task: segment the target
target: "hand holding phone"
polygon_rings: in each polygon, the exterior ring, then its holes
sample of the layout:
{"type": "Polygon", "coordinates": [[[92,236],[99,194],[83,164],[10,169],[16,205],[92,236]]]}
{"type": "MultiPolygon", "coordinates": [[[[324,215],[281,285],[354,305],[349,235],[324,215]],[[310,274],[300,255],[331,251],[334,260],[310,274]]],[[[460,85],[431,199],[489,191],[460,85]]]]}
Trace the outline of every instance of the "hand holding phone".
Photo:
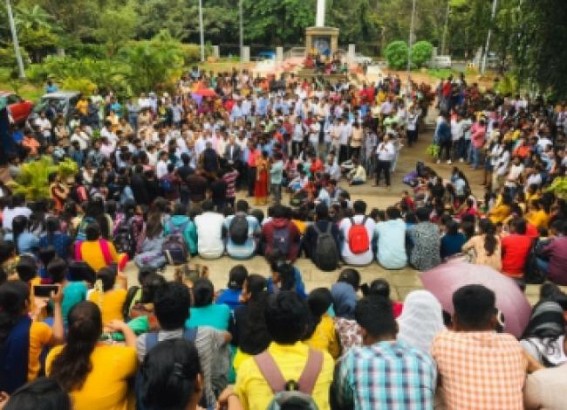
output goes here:
{"type": "Polygon", "coordinates": [[[40,297],[51,298],[53,294],[57,294],[60,287],[59,285],[34,285],[33,288],[34,294],[36,297],[40,297]]]}

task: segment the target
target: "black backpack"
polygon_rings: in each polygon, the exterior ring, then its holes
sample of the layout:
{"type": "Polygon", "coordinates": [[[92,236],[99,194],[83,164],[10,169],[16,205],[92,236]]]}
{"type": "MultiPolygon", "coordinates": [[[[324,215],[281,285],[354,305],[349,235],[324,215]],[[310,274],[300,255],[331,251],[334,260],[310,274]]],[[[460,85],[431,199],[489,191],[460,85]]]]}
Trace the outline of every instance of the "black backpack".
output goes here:
{"type": "Polygon", "coordinates": [[[318,235],[315,249],[313,257],[313,261],[318,268],[324,271],[333,271],[337,269],[339,261],[339,254],[334,237],[331,232],[332,230],[332,223],[328,221],[326,231],[320,230],[316,222],[313,226],[318,235]]]}
{"type": "Polygon", "coordinates": [[[232,242],[237,245],[244,245],[248,238],[248,227],[249,229],[247,218],[245,215],[235,215],[231,221],[229,228],[229,235],[232,242]]]}
{"type": "Polygon", "coordinates": [[[123,220],[120,225],[116,230],[114,235],[113,242],[118,253],[127,253],[130,259],[134,257],[136,245],[136,242],[132,234],[131,224],[131,220],[123,220]]]}

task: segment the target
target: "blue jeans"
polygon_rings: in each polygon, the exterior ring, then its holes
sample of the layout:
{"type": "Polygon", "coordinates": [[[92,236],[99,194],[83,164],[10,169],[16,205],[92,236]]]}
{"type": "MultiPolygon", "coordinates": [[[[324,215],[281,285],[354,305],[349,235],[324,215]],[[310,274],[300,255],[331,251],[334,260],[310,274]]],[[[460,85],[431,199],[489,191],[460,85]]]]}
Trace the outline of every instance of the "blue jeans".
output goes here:
{"type": "Polygon", "coordinates": [[[543,276],[547,277],[548,273],[549,265],[549,261],[544,260],[538,257],[536,257],[536,263],[539,270],[543,276]]]}
{"type": "Polygon", "coordinates": [[[477,148],[473,146],[472,147],[472,164],[475,169],[480,165],[481,159],[481,148],[477,148]]]}

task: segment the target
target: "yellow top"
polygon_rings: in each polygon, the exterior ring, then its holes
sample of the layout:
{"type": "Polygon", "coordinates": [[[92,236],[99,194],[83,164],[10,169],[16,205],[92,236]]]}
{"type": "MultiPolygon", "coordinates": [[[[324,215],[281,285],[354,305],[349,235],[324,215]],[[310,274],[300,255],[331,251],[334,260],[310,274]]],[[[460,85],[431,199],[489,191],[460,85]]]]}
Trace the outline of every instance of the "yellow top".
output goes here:
{"type": "MultiPolygon", "coordinates": [[[[128,379],[135,374],[137,363],[136,352],[134,348],[122,346],[98,345],[90,356],[92,368],[81,389],[70,392],[74,410],[128,410],[128,379]]],[[[60,354],[63,346],[56,346],[48,355],[46,361],[46,373],[49,377],[51,371],[51,365],[55,357],[60,354]]]]}
{"type": "Polygon", "coordinates": [[[113,320],[124,320],[122,310],[126,299],[127,293],[126,289],[113,289],[102,294],[96,290],[89,295],[88,300],[98,305],[102,313],[102,317],[103,325],[106,325],[113,320]]]}
{"type": "Polygon", "coordinates": [[[40,358],[43,348],[51,343],[53,333],[50,326],[43,322],[32,322],[30,329],[29,342],[28,374],[28,381],[32,381],[37,378],[41,367],[40,358]]]}
{"type": "MultiPolygon", "coordinates": [[[[271,389],[259,370],[254,359],[250,358],[240,365],[235,386],[235,391],[242,403],[244,409],[255,410],[265,410],[274,397],[271,389]]],[[[268,350],[281,372],[285,380],[299,380],[307,360],[309,348],[305,343],[298,342],[293,345],[281,345],[274,342],[269,345],[268,350]]],[[[330,410],[329,391],[333,377],[334,361],[328,353],[324,352],[324,359],[323,366],[315,385],[312,396],[319,410],[330,410]]]]}
{"type": "Polygon", "coordinates": [[[494,206],[488,213],[490,221],[495,224],[502,222],[509,216],[511,212],[511,208],[507,205],[502,204],[494,206]]]}
{"type": "MultiPolygon", "coordinates": [[[[94,241],[86,241],[82,242],[81,247],[81,256],[84,262],[85,262],[96,272],[105,267],[109,265],[108,264],[104,257],[101,246],[98,240],[94,241]]],[[[109,253],[111,257],[112,261],[118,263],[119,257],[113,244],[107,240],[109,253]]]]}
{"type": "Polygon", "coordinates": [[[326,351],[335,359],[339,357],[340,353],[340,347],[333,320],[326,312],[322,317],[311,338],[306,341],[307,345],[315,349],[326,351]]]}
{"type": "Polygon", "coordinates": [[[306,231],[307,227],[306,223],[305,222],[298,219],[292,219],[293,224],[294,223],[301,235],[304,235],[306,231]]]}
{"type": "Polygon", "coordinates": [[[542,227],[547,228],[550,220],[550,215],[542,209],[541,210],[533,211],[528,212],[525,216],[527,222],[531,224],[537,228],[541,228],[542,227]]]}

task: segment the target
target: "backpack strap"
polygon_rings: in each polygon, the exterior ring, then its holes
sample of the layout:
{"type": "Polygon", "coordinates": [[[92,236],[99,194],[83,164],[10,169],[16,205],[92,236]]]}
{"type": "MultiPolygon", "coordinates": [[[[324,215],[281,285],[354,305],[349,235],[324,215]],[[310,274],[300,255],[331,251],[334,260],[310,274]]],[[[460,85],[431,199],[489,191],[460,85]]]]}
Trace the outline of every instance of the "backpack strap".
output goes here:
{"type": "Polygon", "coordinates": [[[323,355],[321,351],[313,349],[309,349],[308,358],[304,369],[300,377],[298,382],[299,390],[303,393],[310,395],[312,394],[318,377],[322,369],[323,363],[323,355]]]}
{"type": "Polygon", "coordinates": [[[332,229],[333,223],[332,221],[328,221],[327,223],[327,227],[325,233],[331,234],[332,233],[332,229]]]}
{"type": "Polygon", "coordinates": [[[198,331],[198,327],[190,327],[192,328],[187,328],[184,330],[183,337],[185,340],[190,342],[195,343],[198,331]]]}
{"type": "Polygon", "coordinates": [[[158,343],[158,333],[156,332],[148,332],[150,333],[146,333],[145,344],[145,346],[146,354],[150,352],[152,348],[154,348],[158,343]]]}
{"type": "Polygon", "coordinates": [[[273,358],[267,350],[258,355],[254,356],[254,359],[262,375],[267,382],[271,389],[274,394],[285,390],[286,381],[285,380],[273,358]]]}

